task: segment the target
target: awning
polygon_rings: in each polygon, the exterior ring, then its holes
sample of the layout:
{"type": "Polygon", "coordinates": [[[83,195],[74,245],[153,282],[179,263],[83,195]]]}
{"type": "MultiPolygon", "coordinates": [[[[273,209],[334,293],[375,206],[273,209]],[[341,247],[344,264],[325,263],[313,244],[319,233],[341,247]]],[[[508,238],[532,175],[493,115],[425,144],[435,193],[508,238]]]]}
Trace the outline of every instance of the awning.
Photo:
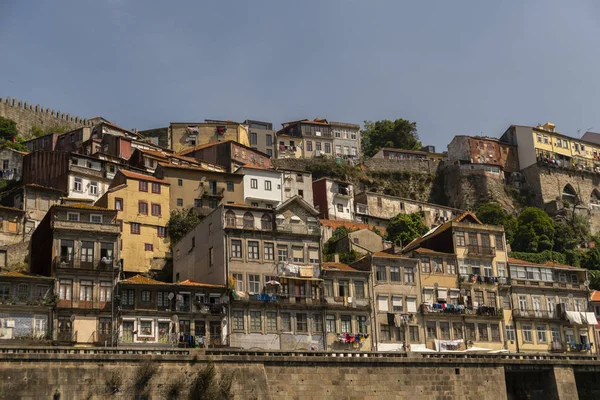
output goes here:
{"type": "Polygon", "coordinates": [[[572,323],[581,325],[582,323],[581,313],[576,311],[566,311],[565,314],[566,318],[567,316],[568,321],[572,323]]]}
{"type": "Polygon", "coordinates": [[[323,279],[317,278],[300,277],[292,276],[279,276],[280,279],[291,279],[295,280],[314,281],[323,281],[323,279]]]}
{"type": "Polygon", "coordinates": [[[598,323],[594,313],[592,312],[586,312],[581,315],[584,316],[586,321],[588,325],[597,325],[598,323]]]}
{"type": "Polygon", "coordinates": [[[484,351],[490,351],[493,349],[485,348],[484,348],[473,346],[465,351],[467,351],[467,352],[484,351]]]}

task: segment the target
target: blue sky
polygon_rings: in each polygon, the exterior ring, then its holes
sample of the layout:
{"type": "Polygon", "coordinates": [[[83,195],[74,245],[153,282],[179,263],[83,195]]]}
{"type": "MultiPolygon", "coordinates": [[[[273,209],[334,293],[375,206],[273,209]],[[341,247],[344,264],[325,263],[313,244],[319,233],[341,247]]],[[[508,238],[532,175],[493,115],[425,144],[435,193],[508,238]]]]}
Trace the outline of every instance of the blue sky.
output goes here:
{"type": "Polygon", "coordinates": [[[421,140],[443,150],[455,134],[500,136],[511,123],[528,125],[552,121],[563,134],[574,135],[591,127],[600,132],[600,72],[600,3],[596,1],[388,1],[378,0],[228,1],[40,0],[1,0],[0,5],[0,47],[5,58],[0,64],[0,97],[10,96],[84,117],[100,115],[124,127],[142,129],[165,126],[172,121],[199,121],[205,119],[256,119],[272,121],[278,128],[283,121],[318,117],[347,122],[402,118],[416,121],[421,140]]]}

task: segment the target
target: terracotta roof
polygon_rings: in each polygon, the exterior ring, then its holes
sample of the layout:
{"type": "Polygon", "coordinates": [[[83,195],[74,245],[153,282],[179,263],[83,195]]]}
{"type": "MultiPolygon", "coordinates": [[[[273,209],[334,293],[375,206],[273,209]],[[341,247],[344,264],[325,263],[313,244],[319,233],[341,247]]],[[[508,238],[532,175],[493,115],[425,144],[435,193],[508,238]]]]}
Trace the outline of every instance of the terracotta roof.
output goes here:
{"type": "Polygon", "coordinates": [[[424,155],[428,155],[429,153],[423,151],[417,150],[412,150],[397,148],[382,148],[381,151],[391,151],[401,153],[406,153],[424,155]]]}
{"type": "Polygon", "coordinates": [[[573,266],[557,263],[550,261],[545,262],[544,264],[540,264],[531,262],[510,257],[508,259],[509,264],[526,265],[530,266],[545,267],[563,268],[572,269],[582,270],[584,269],[580,268],[573,266]]]}
{"type": "Polygon", "coordinates": [[[168,156],[162,152],[161,151],[146,149],[140,149],[138,148],[137,150],[145,154],[146,154],[164,159],[168,159],[168,156]]]}
{"type": "Polygon", "coordinates": [[[404,255],[399,254],[395,254],[389,253],[383,251],[379,251],[372,254],[373,257],[380,257],[395,258],[410,259],[410,258],[404,255]]]}
{"type": "Polygon", "coordinates": [[[483,224],[476,216],[473,212],[469,211],[464,211],[464,212],[452,220],[455,222],[460,222],[465,218],[468,216],[469,216],[475,219],[479,224],[483,224]]]}
{"type": "Polygon", "coordinates": [[[348,265],[343,263],[333,262],[324,262],[322,265],[323,269],[329,271],[337,271],[358,272],[369,272],[367,271],[362,271],[354,268],[348,265]]]}
{"type": "Polygon", "coordinates": [[[119,170],[120,174],[121,173],[128,178],[148,181],[155,182],[167,185],[171,185],[168,181],[159,179],[153,176],[139,173],[137,173],[127,170],[119,170]]]}
{"type": "Polygon", "coordinates": [[[122,283],[133,284],[154,285],[168,285],[169,283],[158,281],[142,275],[136,275],[132,277],[123,281],[121,281],[122,283]]]}
{"type": "Polygon", "coordinates": [[[15,212],[23,213],[26,211],[17,208],[5,206],[0,205],[0,210],[5,210],[15,212]]]}
{"type": "Polygon", "coordinates": [[[66,205],[71,204],[81,203],[85,204],[87,203],[91,204],[95,201],[93,199],[75,198],[68,197],[64,197],[60,199],[62,200],[60,201],[67,202],[71,202],[69,203],[61,203],[66,205]]]}
{"type": "Polygon", "coordinates": [[[54,205],[53,207],[61,208],[78,209],[92,210],[99,211],[114,211],[107,208],[80,203],[74,203],[72,204],[66,204],[54,205]]]}
{"type": "Polygon", "coordinates": [[[248,169],[265,170],[275,172],[279,172],[275,170],[275,169],[262,166],[254,165],[250,164],[246,164],[242,166],[237,169],[239,170],[243,168],[248,169]]]}
{"type": "Polygon", "coordinates": [[[590,300],[592,301],[596,301],[600,302],[600,291],[596,290],[595,290],[591,293],[590,300]]]}
{"type": "Polygon", "coordinates": [[[116,186],[112,188],[110,188],[106,191],[110,193],[117,191],[126,187],[127,187],[127,184],[121,184],[116,186]]]}
{"type": "Polygon", "coordinates": [[[169,162],[159,162],[158,164],[165,168],[185,169],[199,171],[203,171],[218,172],[220,171],[211,171],[203,167],[195,165],[193,166],[191,165],[185,166],[173,164],[169,162]]]}
{"type": "Polygon", "coordinates": [[[36,184],[26,184],[23,186],[30,187],[41,189],[54,191],[62,193],[67,193],[63,191],[55,188],[44,186],[36,184]]]}
{"type": "Polygon", "coordinates": [[[360,223],[349,221],[344,221],[330,220],[320,219],[320,223],[324,226],[334,229],[338,228],[342,226],[352,230],[369,229],[373,229],[373,228],[377,229],[382,233],[386,233],[386,228],[377,226],[360,223]]]}
{"type": "Polygon", "coordinates": [[[186,280],[184,281],[179,283],[179,285],[191,286],[204,287],[217,288],[221,289],[225,289],[227,287],[224,285],[209,284],[190,280],[186,280]]]}
{"type": "Polygon", "coordinates": [[[104,121],[99,124],[100,125],[107,125],[114,128],[124,131],[125,131],[135,136],[138,136],[139,138],[139,134],[128,129],[124,128],[121,127],[112,123],[105,121],[104,121]]]}
{"type": "Polygon", "coordinates": [[[15,271],[3,271],[1,272],[0,273],[0,277],[20,278],[33,279],[42,279],[53,280],[54,278],[38,275],[27,272],[15,271]]]}
{"type": "Polygon", "coordinates": [[[426,253],[441,254],[445,255],[454,256],[454,253],[449,253],[437,251],[431,249],[423,248],[419,248],[414,251],[421,253],[426,253]]]}
{"type": "Polygon", "coordinates": [[[326,119],[316,118],[314,120],[310,120],[306,119],[294,121],[286,122],[287,125],[288,123],[288,127],[291,125],[295,125],[301,123],[309,124],[322,125],[329,125],[328,121],[326,119]]]}
{"type": "Polygon", "coordinates": [[[185,155],[191,153],[192,153],[197,150],[199,150],[217,145],[225,143],[229,143],[234,141],[230,139],[231,140],[228,140],[216,142],[207,143],[195,146],[195,147],[179,152],[178,155],[185,155]]]}

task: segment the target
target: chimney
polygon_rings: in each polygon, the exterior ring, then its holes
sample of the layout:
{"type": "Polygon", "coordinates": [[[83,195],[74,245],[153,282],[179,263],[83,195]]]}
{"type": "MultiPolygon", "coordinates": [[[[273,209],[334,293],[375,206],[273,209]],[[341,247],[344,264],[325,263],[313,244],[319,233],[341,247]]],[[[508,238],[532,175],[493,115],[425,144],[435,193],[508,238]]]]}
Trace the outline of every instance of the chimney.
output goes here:
{"type": "Polygon", "coordinates": [[[339,259],[339,254],[335,253],[333,256],[334,260],[335,263],[339,263],[340,262],[339,259]]]}
{"type": "Polygon", "coordinates": [[[393,254],[400,254],[402,249],[402,246],[398,244],[393,244],[392,248],[393,250],[393,254]]]}

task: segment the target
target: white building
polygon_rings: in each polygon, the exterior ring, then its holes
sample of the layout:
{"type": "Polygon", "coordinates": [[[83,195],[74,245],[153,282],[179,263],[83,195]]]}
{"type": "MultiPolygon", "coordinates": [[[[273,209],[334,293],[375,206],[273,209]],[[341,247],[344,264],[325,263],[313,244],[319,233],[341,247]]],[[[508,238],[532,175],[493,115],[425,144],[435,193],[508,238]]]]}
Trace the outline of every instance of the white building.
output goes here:
{"type": "Polygon", "coordinates": [[[313,188],[313,195],[315,208],[319,211],[319,217],[323,219],[340,220],[354,221],[354,189],[353,185],[347,182],[339,181],[324,177],[312,182],[313,188]]]}
{"type": "Polygon", "coordinates": [[[78,155],[71,156],[68,180],[68,199],[75,199],[84,201],[95,202],[106,192],[116,173],[117,169],[116,165],[108,162],[90,157],[78,155]]]}
{"type": "Polygon", "coordinates": [[[240,174],[244,176],[243,184],[244,198],[245,203],[256,207],[269,208],[276,208],[282,201],[282,174],[280,171],[252,166],[245,166],[238,169],[235,173],[240,174]]]}
{"type": "Polygon", "coordinates": [[[303,198],[308,204],[313,205],[312,174],[308,172],[285,169],[278,169],[282,174],[282,201],[286,201],[291,198],[297,195],[303,198]]]}

